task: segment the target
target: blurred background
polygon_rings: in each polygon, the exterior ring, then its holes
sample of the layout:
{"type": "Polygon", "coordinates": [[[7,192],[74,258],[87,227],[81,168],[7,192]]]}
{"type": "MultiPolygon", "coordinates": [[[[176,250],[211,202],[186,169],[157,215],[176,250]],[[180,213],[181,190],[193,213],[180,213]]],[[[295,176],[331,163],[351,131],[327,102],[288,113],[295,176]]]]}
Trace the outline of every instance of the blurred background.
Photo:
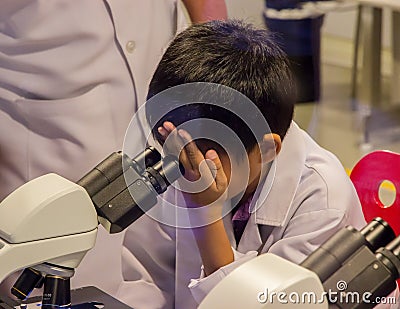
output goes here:
{"type": "MultiPolygon", "coordinates": [[[[314,137],[319,144],[334,153],[341,161],[349,171],[363,155],[375,149],[385,149],[400,152],[400,121],[395,117],[397,108],[395,93],[393,88],[395,60],[392,51],[394,34],[391,29],[395,27],[397,8],[400,12],[400,1],[373,1],[323,1],[323,22],[320,31],[320,55],[319,80],[315,81],[313,86],[320,89],[320,93],[307,101],[296,104],[295,120],[314,137]],[[356,47],[358,57],[356,66],[354,58],[356,47]],[[375,54],[369,54],[373,47],[375,54]],[[398,2],[393,6],[388,2],[398,2]],[[372,71],[367,68],[374,67],[372,71]]],[[[264,16],[266,8],[266,0],[226,0],[230,18],[240,18],[252,23],[259,27],[266,27],[264,16]]],[[[304,44],[309,44],[319,38],[312,37],[307,39],[304,44]]],[[[276,1],[270,0],[270,4],[276,1]]],[[[311,73],[305,72],[305,76],[311,73]]]]}

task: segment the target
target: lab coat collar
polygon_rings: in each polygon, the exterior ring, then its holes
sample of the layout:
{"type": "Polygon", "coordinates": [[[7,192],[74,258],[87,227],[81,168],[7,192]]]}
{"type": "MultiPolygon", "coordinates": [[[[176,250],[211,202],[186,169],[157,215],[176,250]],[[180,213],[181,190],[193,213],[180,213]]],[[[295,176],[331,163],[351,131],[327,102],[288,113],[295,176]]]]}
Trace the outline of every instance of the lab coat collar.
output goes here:
{"type": "Polygon", "coordinates": [[[304,138],[304,132],[300,129],[296,123],[292,121],[292,123],[283,141],[281,151],[273,162],[265,180],[263,185],[259,185],[260,191],[255,193],[257,197],[253,210],[255,209],[255,222],[258,224],[276,226],[282,226],[286,220],[293,200],[299,184],[306,158],[306,148],[304,138]]]}

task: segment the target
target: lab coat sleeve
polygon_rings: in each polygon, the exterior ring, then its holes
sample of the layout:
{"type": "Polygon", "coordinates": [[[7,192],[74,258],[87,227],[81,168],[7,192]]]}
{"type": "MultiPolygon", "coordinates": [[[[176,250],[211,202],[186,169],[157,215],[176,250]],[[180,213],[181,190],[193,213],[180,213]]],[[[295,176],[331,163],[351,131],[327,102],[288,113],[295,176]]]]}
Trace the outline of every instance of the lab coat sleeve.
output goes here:
{"type": "Polygon", "coordinates": [[[206,296],[222,279],[239,266],[243,264],[257,256],[257,251],[250,251],[246,253],[241,253],[232,248],[234,256],[234,261],[231,263],[222,267],[206,277],[202,266],[200,277],[197,279],[192,279],[189,285],[189,288],[196,302],[200,304],[200,303],[206,296]]]}
{"type": "Polygon", "coordinates": [[[175,244],[173,231],[162,225],[148,216],[144,215],[126,230],[122,255],[122,272],[124,280],[121,285],[118,291],[118,298],[130,306],[136,309],[159,308],[174,308],[175,266],[175,244]]]}

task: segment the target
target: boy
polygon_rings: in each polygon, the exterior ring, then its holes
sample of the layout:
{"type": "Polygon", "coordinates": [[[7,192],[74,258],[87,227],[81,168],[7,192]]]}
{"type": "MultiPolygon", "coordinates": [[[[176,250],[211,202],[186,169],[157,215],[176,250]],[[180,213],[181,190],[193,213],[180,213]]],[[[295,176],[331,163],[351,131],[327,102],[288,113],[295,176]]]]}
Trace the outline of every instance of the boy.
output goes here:
{"type": "Polygon", "coordinates": [[[185,168],[185,177],[180,180],[180,189],[169,190],[167,199],[174,204],[186,206],[189,225],[172,227],[143,215],[127,232],[123,254],[124,276],[132,293],[124,300],[135,308],[195,308],[213,287],[235,268],[261,253],[271,252],[298,264],[337,230],[349,224],[359,228],[365,225],[357,195],[339,161],[330,153],[320,147],[292,121],[295,95],[286,57],[273,41],[269,32],[255,29],[239,21],[226,21],[192,26],[177,36],[165,53],[151,81],[146,112],[156,138],[168,152],[176,152],[185,168]],[[198,99],[178,106],[169,94],[183,86],[199,83],[211,83],[211,88],[194,87],[198,99]],[[252,122],[265,121],[270,125],[262,134],[252,132],[251,123],[244,121],[249,116],[252,122]],[[212,123],[218,123],[229,132],[235,132],[236,138],[223,134],[223,140],[214,139],[217,129],[212,128],[212,123]],[[205,88],[211,98],[215,92],[216,103],[208,104],[203,98],[205,88]],[[245,95],[249,100],[232,98],[236,90],[245,95]],[[250,112],[255,105],[263,119],[250,112]],[[243,114],[233,113],[237,107],[243,114]],[[192,121],[201,123],[184,126],[192,121]],[[231,205],[228,213],[225,205],[231,205]],[[168,93],[164,98],[163,90],[168,93]]]}

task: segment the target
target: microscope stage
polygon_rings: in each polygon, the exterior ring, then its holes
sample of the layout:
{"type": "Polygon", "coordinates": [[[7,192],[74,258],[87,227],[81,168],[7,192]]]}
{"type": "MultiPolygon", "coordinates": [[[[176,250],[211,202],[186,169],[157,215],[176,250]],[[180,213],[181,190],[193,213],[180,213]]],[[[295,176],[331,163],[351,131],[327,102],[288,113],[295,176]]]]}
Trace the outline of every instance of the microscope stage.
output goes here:
{"type": "MultiPolygon", "coordinates": [[[[92,286],[72,290],[71,293],[72,305],[69,309],[98,309],[102,308],[107,309],[133,309],[97,288],[92,286]]],[[[29,298],[23,302],[19,302],[10,299],[4,300],[0,297],[0,309],[40,309],[41,304],[40,297],[29,298]]]]}

